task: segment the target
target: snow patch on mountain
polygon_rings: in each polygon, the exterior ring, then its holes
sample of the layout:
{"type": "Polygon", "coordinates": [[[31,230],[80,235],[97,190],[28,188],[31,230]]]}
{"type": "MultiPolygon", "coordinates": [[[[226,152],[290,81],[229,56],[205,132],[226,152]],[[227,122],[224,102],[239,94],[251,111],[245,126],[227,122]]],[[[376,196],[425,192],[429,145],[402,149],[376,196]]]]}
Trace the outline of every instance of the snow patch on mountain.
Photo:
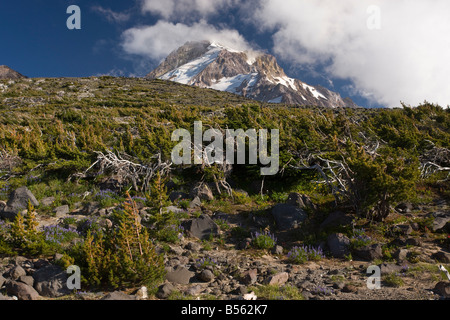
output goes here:
{"type": "Polygon", "coordinates": [[[258,73],[252,73],[247,75],[243,74],[238,75],[233,77],[224,77],[217,81],[216,79],[210,87],[210,88],[218,90],[223,91],[234,93],[240,93],[240,90],[237,90],[243,86],[244,82],[246,82],[246,88],[251,87],[258,81],[258,73]]]}
{"type": "Polygon", "coordinates": [[[309,90],[313,95],[316,99],[322,98],[326,100],[329,100],[315,88],[304,83],[302,83],[302,85],[305,90],[309,90]]]}
{"type": "Polygon", "coordinates": [[[169,80],[177,82],[184,84],[190,84],[190,81],[199,74],[211,63],[216,60],[218,56],[223,49],[219,47],[215,46],[210,46],[210,50],[202,56],[183,65],[167,73],[160,77],[163,80],[169,80]]]}
{"type": "Polygon", "coordinates": [[[295,79],[290,78],[286,76],[284,77],[275,77],[273,78],[275,82],[269,80],[271,83],[280,84],[288,88],[290,88],[294,90],[294,91],[298,91],[298,90],[295,84],[295,79]]]}

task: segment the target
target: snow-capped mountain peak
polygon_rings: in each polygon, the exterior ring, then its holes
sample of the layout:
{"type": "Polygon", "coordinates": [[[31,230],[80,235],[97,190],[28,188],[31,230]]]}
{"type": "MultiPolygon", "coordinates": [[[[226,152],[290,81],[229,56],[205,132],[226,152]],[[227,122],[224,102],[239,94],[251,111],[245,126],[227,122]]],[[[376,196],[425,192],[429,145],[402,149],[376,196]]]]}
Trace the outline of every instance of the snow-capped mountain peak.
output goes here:
{"type": "Polygon", "coordinates": [[[281,103],[303,105],[313,105],[329,107],[353,107],[357,106],[349,99],[342,99],[340,95],[324,88],[311,86],[297,79],[288,77],[272,55],[250,50],[244,51],[235,49],[217,42],[203,41],[199,42],[188,42],[173,52],[162,62],[160,66],[146,76],[150,79],[156,78],[178,82],[184,84],[210,88],[242,95],[249,98],[270,103],[281,103]]]}

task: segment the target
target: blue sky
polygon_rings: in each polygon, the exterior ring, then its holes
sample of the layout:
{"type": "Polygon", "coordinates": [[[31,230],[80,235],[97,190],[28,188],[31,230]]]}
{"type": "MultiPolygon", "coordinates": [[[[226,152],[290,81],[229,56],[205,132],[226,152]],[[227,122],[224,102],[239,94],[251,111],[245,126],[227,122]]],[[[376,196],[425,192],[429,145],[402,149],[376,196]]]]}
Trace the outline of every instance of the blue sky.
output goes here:
{"type": "Polygon", "coordinates": [[[107,74],[117,76],[143,76],[155,68],[166,55],[188,40],[212,39],[229,43],[237,47],[252,48],[265,51],[275,55],[287,74],[313,85],[321,85],[338,92],[344,97],[349,96],[361,106],[400,106],[400,100],[414,106],[425,100],[447,106],[450,102],[450,65],[447,61],[450,54],[450,2],[446,0],[400,0],[396,1],[380,0],[166,0],[91,1],[85,0],[22,0],[0,2],[0,38],[2,42],[0,53],[0,63],[8,66],[29,77],[82,77],[107,74]],[[81,10],[81,30],[68,30],[65,23],[69,16],[66,12],[69,5],[78,5],[81,10]]]}

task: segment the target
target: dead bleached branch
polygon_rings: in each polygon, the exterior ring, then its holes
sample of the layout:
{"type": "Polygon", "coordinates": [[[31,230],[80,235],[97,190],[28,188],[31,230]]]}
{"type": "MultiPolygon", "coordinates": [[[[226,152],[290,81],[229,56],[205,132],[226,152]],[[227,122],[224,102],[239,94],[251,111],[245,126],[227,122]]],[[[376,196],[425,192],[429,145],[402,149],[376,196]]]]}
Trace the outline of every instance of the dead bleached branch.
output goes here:
{"type": "Polygon", "coordinates": [[[150,183],[158,171],[163,176],[169,174],[172,168],[172,162],[161,160],[161,154],[157,154],[150,158],[155,160],[146,164],[138,163],[137,160],[126,154],[116,154],[108,150],[106,153],[100,152],[96,152],[97,156],[97,160],[83,173],[76,174],[71,177],[83,178],[88,176],[88,172],[94,168],[98,168],[97,175],[102,174],[113,174],[121,177],[123,181],[127,181],[131,183],[135,191],[150,192],[150,183]]]}
{"type": "Polygon", "coordinates": [[[450,150],[446,148],[434,146],[436,145],[433,142],[426,140],[430,145],[430,149],[421,156],[420,159],[421,164],[420,166],[421,178],[427,178],[434,174],[438,172],[448,172],[446,180],[450,178],[450,150]]]}

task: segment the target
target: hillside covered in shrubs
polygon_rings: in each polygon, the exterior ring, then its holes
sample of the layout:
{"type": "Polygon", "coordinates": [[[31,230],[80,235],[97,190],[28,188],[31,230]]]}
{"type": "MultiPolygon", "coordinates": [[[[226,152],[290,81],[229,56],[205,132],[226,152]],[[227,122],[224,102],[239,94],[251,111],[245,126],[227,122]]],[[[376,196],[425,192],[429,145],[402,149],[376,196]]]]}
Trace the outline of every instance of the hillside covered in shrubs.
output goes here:
{"type": "MultiPolygon", "coordinates": [[[[399,109],[331,109],[260,103],[227,93],[156,80],[105,77],[79,78],[0,80],[0,258],[0,269],[5,285],[0,282],[0,292],[5,296],[16,295],[24,280],[12,275],[19,265],[24,271],[23,277],[35,274],[43,268],[58,266],[62,271],[72,264],[81,267],[82,292],[118,291],[134,294],[144,285],[151,299],[180,299],[200,297],[204,299],[227,299],[240,297],[253,291],[260,298],[282,297],[286,299],[323,298],[353,299],[365,278],[365,269],[370,263],[395,268],[384,273],[383,284],[390,288],[414,287],[422,299],[421,286],[410,284],[418,281],[429,290],[445,280],[437,265],[450,266],[449,210],[450,184],[450,110],[425,102],[419,106],[399,105],[399,109]],[[171,140],[172,131],[181,128],[194,132],[194,121],[201,121],[204,128],[230,129],[279,129],[280,170],[274,176],[260,176],[260,165],[173,165],[171,151],[177,143],[171,140]],[[328,273],[328,280],[313,280],[319,263],[328,273]],[[367,262],[361,270],[347,265],[355,260],[367,262]],[[303,285],[308,270],[312,270],[311,286],[303,285]],[[351,273],[359,275],[360,284],[347,277],[351,273]],[[203,284],[195,289],[193,278],[203,284]],[[24,260],[35,264],[26,269],[24,260]],[[40,269],[38,261],[47,261],[40,269]]],[[[24,294],[22,298],[51,297],[81,298],[81,291],[56,290],[49,294],[34,276],[34,282],[26,284],[38,293],[24,294]]],[[[394,298],[407,299],[412,297],[398,293],[394,298]]],[[[436,292],[436,298],[445,296],[446,290],[436,292]]],[[[88,299],[100,298],[93,293],[88,299]]]]}

